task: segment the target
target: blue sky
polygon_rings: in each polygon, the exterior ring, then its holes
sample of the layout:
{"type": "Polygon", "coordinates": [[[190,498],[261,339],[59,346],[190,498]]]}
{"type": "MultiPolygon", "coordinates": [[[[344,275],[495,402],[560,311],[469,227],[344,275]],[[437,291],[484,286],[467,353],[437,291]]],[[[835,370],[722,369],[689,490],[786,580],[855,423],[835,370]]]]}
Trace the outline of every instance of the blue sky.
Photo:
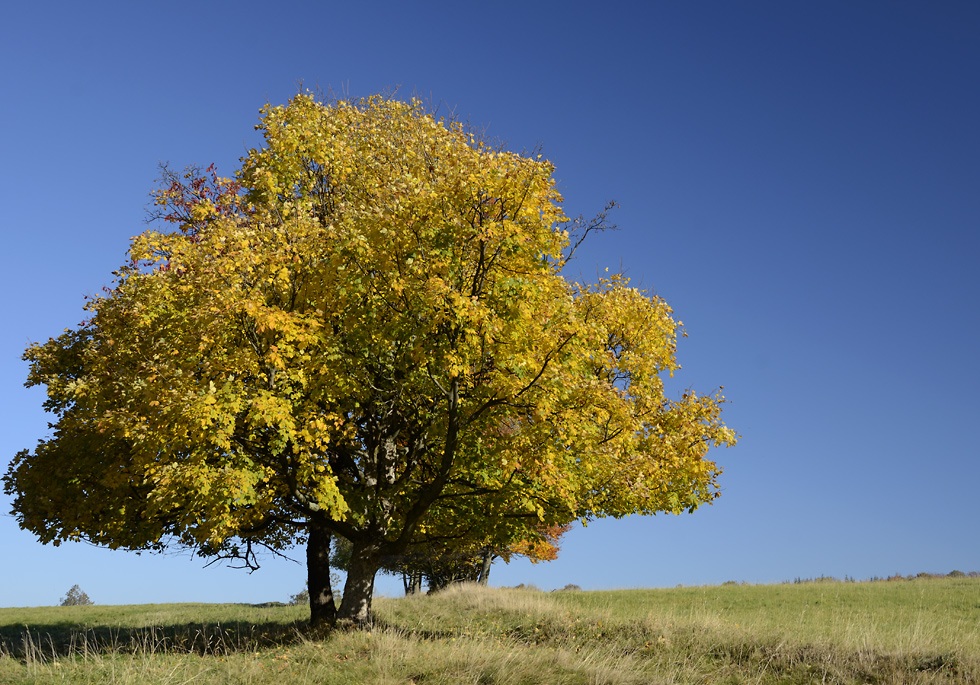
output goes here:
{"type": "MultiPolygon", "coordinates": [[[[598,521],[568,534],[557,562],[493,567],[491,584],[534,583],[545,590],[571,583],[595,589],[792,580],[801,577],[980,570],[977,427],[980,423],[980,314],[980,5],[970,2],[619,2],[396,3],[248,2],[18,3],[5,9],[0,35],[2,107],[0,278],[8,295],[0,351],[0,467],[47,432],[40,389],[24,389],[23,347],[81,321],[83,297],[107,284],[142,222],[161,159],[176,167],[215,163],[226,176],[258,138],[253,128],[263,103],[284,104],[300,84],[357,96],[389,91],[424,96],[517,150],[538,146],[555,163],[568,214],[593,214],[615,199],[618,230],[587,243],[577,266],[586,276],[621,265],[638,282],[667,299],[690,336],[680,342],[674,391],[726,389],[726,421],[743,436],[737,447],[713,453],[724,468],[722,498],[692,515],[598,521]]],[[[77,545],[43,546],[17,527],[0,496],[0,606],[53,605],[76,582],[98,603],[282,601],[303,587],[305,569],[273,558],[252,575],[181,555],[142,555],[77,545]]],[[[397,595],[400,583],[380,577],[379,591],[397,595]]]]}

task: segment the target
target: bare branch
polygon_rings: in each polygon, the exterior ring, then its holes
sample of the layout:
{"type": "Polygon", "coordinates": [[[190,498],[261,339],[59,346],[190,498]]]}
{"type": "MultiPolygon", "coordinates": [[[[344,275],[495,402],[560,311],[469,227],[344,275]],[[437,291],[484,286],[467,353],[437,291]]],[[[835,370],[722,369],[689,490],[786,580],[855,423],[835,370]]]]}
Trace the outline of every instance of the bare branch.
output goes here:
{"type": "Polygon", "coordinates": [[[619,205],[614,201],[609,201],[604,208],[590,222],[586,223],[581,215],[569,223],[569,233],[575,240],[563,256],[561,264],[564,265],[571,261],[577,248],[581,245],[590,233],[617,229],[617,225],[607,223],[607,218],[610,211],[619,205]]]}

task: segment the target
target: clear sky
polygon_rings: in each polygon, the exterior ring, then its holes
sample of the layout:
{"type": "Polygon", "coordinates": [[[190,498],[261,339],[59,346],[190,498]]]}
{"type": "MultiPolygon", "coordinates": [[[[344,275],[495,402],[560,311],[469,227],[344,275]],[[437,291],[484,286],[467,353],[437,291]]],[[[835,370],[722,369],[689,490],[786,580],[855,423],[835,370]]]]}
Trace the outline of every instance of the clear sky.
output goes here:
{"type": "MultiPolygon", "coordinates": [[[[0,466],[48,432],[40,389],[24,389],[23,347],[81,321],[83,297],[107,284],[142,222],[159,163],[215,165],[226,176],[258,138],[253,128],[263,103],[284,104],[300,85],[359,96],[397,89],[398,96],[422,95],[518,150],[537,146],[555,163],[568,214],[592,215],[613,199],[620,230],[589,242],[577,265],[585,275],[622,265],[635,280],[666,298],[686,327],[674,391],[726,389],[726,422],[743,436],[737,447],[712,454],[724,467],[722,498],[694,514],[599,521],[567,534],[560,559],[549,564],[495,565],[491,584],[533,583],[546,590],[572,583],[591,589],[781,581],[824,574],[841,577],[979,570],[980,390],[980,5],[975,2],[494,2],[176,2],[10,2],[0,23],[0,162],[0,277],[7,295],[0,351],[0,466]]],[[[305,567],[273,558],[252,575],[183,556],[136,555],[79,545],[41,546],[9,516],[9,498],[0,499],[0,606],[54,604],[76,582],[97,603],[282,601],[303,587],[305,567]]],[[[380,578],[379,590],[397,595],[400,583],[380,578]]]]}

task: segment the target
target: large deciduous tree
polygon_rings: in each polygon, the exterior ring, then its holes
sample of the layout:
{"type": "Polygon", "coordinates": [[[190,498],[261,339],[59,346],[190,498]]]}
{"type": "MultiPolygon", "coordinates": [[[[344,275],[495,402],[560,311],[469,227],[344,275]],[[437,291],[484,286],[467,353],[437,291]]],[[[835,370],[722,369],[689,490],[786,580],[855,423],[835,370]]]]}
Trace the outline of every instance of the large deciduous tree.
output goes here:
{"type": "Polygon", "coordinates": [[[584,235],[603,224],[568,221],[547,160],[490,148],[457,122],[438,120],[420,105],[382,98],[324,103],[301,93],[286,106],[264,108],[259,126],[265,146],[250,151],[233,181],[206,174],[164,184],[157,196],[158,212],[177,225],[137,235],[111,287],[87,305],[90,319],[59,337],[28,347],[29,385],[47,386],[46,409],[56,416],[50,436],[13,458],[3,481],[19,523],[46,543],[82,539],[115,548],[158,549],[170,544],[192,545],[208,555],[252,557],[256,544],[278,550],[306,544],[312,623],[367,622],[379,560],[434,541],[486,538],[513,545],[544,527],[597,517],[692,510],[716,497],[719,468],[705,456],[710,445],[733,444],[736,435],[720,421],[720,397],[685,393],[676,399],[665,398],[662,376],[674,371],[677,325],[667,304],[615,274],[591,284],[567,281],[562,271],[584,235]],[[340,610],[333,601],[328,562],[331,535],[353,544],[340,610]]]}

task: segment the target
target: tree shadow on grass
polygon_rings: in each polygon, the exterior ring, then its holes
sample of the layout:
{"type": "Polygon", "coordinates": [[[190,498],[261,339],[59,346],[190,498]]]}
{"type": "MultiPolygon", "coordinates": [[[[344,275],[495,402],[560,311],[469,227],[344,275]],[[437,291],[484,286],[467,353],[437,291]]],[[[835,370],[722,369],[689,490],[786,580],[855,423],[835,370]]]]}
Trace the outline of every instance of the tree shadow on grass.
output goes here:
{"type": "MultiPolygon", "coordinates": [[[[69,656],[120,654],[190,654],[222,656],[237,653],[248,653],[326,639],[337,630],[344,631],[342,626],[312,628],[307,619],[255,621],[233,620],[206,622],[199,621],[182,623],[163,621],[159,624],[143,627],[124,626],[81,620],[42,621],[28,625],[21,623],[0,623],[0,655],[22,660],[52,660],[69,656]]],[[[453,631],[407,629],[374,615],[373,628],[423,639],[447,639],[456,635],[453,631]]],[[[242,606],[257,609],[285,607],[283,603],[272,602],[263,604],[247,604],[242,606]]]]}
{"type": "Polygon", "coordinates": [[[193,623],[138,627],[87,625],[67,621],[27,626],[19,625],[0,625],[0,654],[23,660],[49,660],[63,657],[114,654],[146,654],[169,653],[173,654],[224,655],[243,652],[252,652],[299,643],[309,638],[310,631],[308,621],[298,620],[290,622],[259,622],[193,623]]]}

